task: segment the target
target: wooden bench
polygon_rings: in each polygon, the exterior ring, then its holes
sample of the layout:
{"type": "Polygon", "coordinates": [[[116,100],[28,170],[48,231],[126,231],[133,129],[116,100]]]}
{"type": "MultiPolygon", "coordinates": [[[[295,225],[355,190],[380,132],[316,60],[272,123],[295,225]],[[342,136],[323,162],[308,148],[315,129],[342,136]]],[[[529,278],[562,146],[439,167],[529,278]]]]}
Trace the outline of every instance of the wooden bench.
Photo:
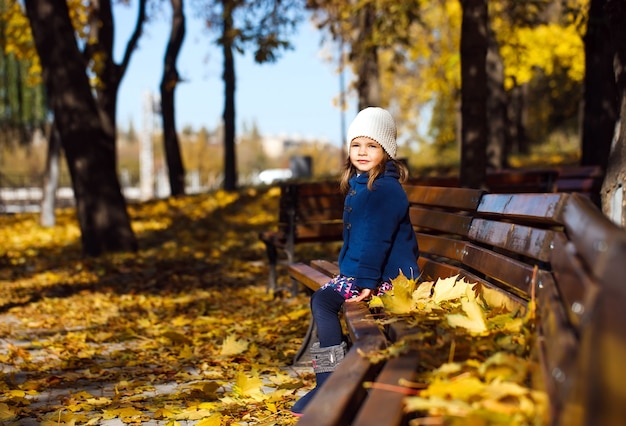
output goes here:
{"type": "MultiPolygon", "coordinates": [[[[342,241],[342,226],[343,200],[336,181],[324,181],[320,182],[285,182],[280,185],[280,191],[277,229],[260,232],[259,237],[266,247],[269,268],[268,289],[273,292],[277,286],[277,266],[279,262],[279,253],[285,253],[280,258],[286,258],[285,264],[290,264],[296,261],[295,248],[298,244],[332,242],[342,241]]],[[[553,168],[518,170],[512,169],[489,173],[487,177],[488,190],[492,193],[509,192],[513,193],[574,192],[585,193],[599,206],[599,193],[603,174],[598,167],[564,167],[553,168]]],[[[454,187],[460,186],[458,176],[424,176],[411,179],[410,185],[419,185],[454,187]]]]}
{"type": "MultiPolygon", "coordinates": [[[[609,221],[585,195],[564,193],[496,194],[468,189],[405,185],[411,205],[411,217],[420,247],[419,263],[425,280],[460,275],[502,294],[523,310],[534,296],[538,319],[536,352],[542,368],[543,386],[550,398],[551,425],[596,425],[621,424],[626,412],[626,370],[622,364],[626,354],[626,232],[609,221]]],[[[344,317],[352,345],[346,358],[317,394],[299,421],[298,425],[404,425],[409,421],[403,409],[404,395],[375,387],[366,391],[364,381],[397,385],[400,378],[411,380],[416,370],[418,353],[410,352],[380,365],[373,365],[359,354],[358,347],[383,347],[405,332],[401,325],[389,326],[382,332],[364,304],[345,304],[344,317]],[[367,328],[366,339],[361,340],[362,328],[367,328]]],[[[291,278],[313,290],[338,272],[336,264],[326,261],[314,261],[309,264],[295,263],[288,268],[291,278]]]]}

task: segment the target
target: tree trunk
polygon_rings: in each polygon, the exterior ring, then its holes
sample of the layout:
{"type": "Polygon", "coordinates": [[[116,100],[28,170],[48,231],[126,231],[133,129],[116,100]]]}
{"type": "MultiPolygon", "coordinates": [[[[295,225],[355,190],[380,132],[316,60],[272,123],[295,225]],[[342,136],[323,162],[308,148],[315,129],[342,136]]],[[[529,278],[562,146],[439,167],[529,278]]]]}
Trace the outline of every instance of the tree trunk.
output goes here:
{"type": "Polygon", "coordinates": [[[626,59],[626,5],[623,0],[609,0],[606,4],[610,27],[611,38],[613,42],[615,79],[618,96],[620,103],[620,125],[608,160],[605,178],[602,186],[601,199],[602,211],[616,223],[622,227],[626,227],[626,207],[624,193],[624,183],[626,179],[626,59]]]}
{"type": "Polygon", "coordinates": [[[175,117],[175,89],[180,79],[176,66],[176,62],[185,34],[185,16],[183,10],[183,0],[171,0],[172,10],[172,24],[170,36],[164,60],[164,71],[160,87],[161,95],[161,110],[163,122],[164,144],[164,149],[168,168],[171,196],[185,195],[185,175],[176,128],[175,117]]]}
{"type": "Polygon", "coordinates": [[[504,66],[499,51],[499,47],[493,33],[489,27],[487,59],[487,86],[488,90],[487,109],[487,135],[487,168],[494,170],[498,170],[508,166],[506,136],[507,132],[506,95],[504,87],[504,66]]]}
{"type": "Polygon", "coordinates": [[[582,124],[582,150],[581,165],[597,165],[606,170],[618,113],[619,102],[616,95],[615,76],[613,69],[613,48],[609,42],[610,36],[607,17],[604,8],[605,0],[591,0],[590,2],[587,32],[584,38],[585,48],[586,73],[584,80],[584,98],[582,124]]]}
{"type": "Polygon", "coordinates": [[[48,141],[48,146],[46,162],[46,168],[44,173],[43,192],[41,205],[40,224],[44,227],[51,227],[55,225],[56,192],[58,187],[59,173],[59,167],[61,151],[61,142],[59,133],[55,122],[53,120],[48,141]]]}
{"type": "Polygon", "coordinates": [[[77,46],[66,2],[51,0],[27,0],[25,4],[36,48],[41,62],[44,80],[65,153],[75,195],[78,221],[80,226],[83,251],[86,255],[96,256],[107,251],[133,251],[137,249],[137,242],[133,233],[116,172],[115,151],[101,121],[99,112],[93,97],[86,72],[86,64],[77,46]]]}
{"type": "Polygon", "coordinates": [[[233,50],[233,37],[234,29],[232,0],[222,0],[224,13],[223,28],[223,53],[224,59],[223,79],[225,86],[224,97],[225,101],[223,114],[224,126],[224,181],[223,188],[227,191],[235,191],[237,188],[237,174],[236,161],[235,138],[235,70],[233,50]]]}
{"type": "Polygon", "coordinates": [[[481,188],[485,186],[486,179],[487,115],[487,89],[486,62],[488,41],[487,40],[487,5],[486,0],[461,0],[463,18],[461,30],[461,108],[462,121],[460,181],[462,186],[472,188],[481,188]]]}
{"type": "Polygon", "coordinates": [[[90,39],[95,43],[87,44],[85,54],[87,60],[95,61],[97,72],[100,83],[96,88],[97,94],[96,100],[100,112],[103,129],[112,142],[115,151],[116,128],[116,117],[117,97],[119,86],[129,64],[132,53],[137,45],[142,33],[142,29],[145,18],[146,0],[139,0],[137,19],[133,33],[126,46],[123,58],[120,64],[116,64],[113,57],[114,25],[112,10],[110,0],[91,1],[90,39]]]}
{"type": "Polygon", "coordinates": [[[352,60],[356,63],[357,71],[357,80],[356,85],[358,96],[358,107],[359,111],[370,106],[380,106],[381,102],[381,93],[378,64],[378,51],[376,46],[371,40],[372,36],[373,24],[375,17],[374,5],[369,4],[363,7],[358,17],[358,36],[356,46],[356,51],[353,50],[352,60]]]}

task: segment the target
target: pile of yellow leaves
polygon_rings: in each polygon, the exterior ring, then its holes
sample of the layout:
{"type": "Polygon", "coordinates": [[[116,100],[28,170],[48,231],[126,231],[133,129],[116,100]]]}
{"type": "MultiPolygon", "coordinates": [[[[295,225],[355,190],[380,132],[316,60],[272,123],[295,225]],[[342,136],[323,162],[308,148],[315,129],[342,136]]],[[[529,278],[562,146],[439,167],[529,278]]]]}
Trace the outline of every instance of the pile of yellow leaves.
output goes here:
{"type": "Polygon", "coordinates": [[[500,291],[469,283],[457,276],[419,284],[401,275],[393,281],[393,290],[380,297],[373,298],[369,307],[382,309],[388,314],[380,322],[388,327],[399,321],[408,325],[409,332],[399,341],[384,351],[367,355],[375,362],[410,350],[419,352],[420,363],[415,382],[407,380],[398,385],[414,390],[404,392],[418,396],[407,396],[405,403],[406,411],[416,413],[412,425],[441,423],[448,425],[547,425],[548,401],[545,392],[538,390],[534,381],[539,373],[537,363],[533,361],[532,342],[534,335],[530,312],[526,313],[524,307],[500,291]]]}
{"type": "Polygon", "coordinates": [[[313,374],[299,372],[289,366],[306,332],[309,315],[308,298],[304,295],[282,300],[268,292],[265,249],[257,233],[272,227],[276,219],[278,191],[260,192],[245,190],[238,193],[222,192],[157,201],[128,206],[133,226],[141,247],[136,254],[113,254],[95,258],[82,258],[79,229],[72,209],[57,211],[57,225],[47,230],[39,226],[37,214],[0,216],[0,369],[0,425],[148,424],[155,425],[240,425],[257,424],[290,425],[296,422],[289,410],[303,388],[312,384],[313,374]]]}

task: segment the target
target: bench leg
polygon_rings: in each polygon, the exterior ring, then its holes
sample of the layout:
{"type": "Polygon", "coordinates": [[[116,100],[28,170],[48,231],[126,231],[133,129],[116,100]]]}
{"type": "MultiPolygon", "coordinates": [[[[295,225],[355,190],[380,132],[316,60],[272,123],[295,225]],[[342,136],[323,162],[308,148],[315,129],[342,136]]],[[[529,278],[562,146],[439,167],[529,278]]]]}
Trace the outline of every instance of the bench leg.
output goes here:
{"type": "Polygon", "coordinates": [[[311,317],[307,332],[299,349],[293,360],[293,366],[310,366],[311,362],[311,358],[310,351],[311,346],[318,341],[317,334],[317,327],[315,322],[312,316],[311,317]]]}

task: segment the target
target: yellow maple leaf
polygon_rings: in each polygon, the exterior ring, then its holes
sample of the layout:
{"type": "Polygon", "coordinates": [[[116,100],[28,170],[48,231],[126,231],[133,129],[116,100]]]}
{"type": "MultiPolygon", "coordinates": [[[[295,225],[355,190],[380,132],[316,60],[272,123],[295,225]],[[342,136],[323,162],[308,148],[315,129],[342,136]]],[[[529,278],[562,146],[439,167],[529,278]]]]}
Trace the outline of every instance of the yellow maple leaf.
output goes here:
{"type": "Polygon", "coordinates": [[[247,350],[249,342],[244,339],[238,339],[236,335],[232,334],[225,338],[221,348],[220,354],[225,356],[236,355],[240,354],[247,350]]]}
{"type": "Polygon", "coordinates": [[[215,413],[208,417],[201,420],[196,423],[196,426],[221,426],[222,422],[222,415],[218,413],[215,413]]]}
{"type": "Polygon", "coordinates": [[[167,419],[174,418],[178,412],[166,407],[164,408],[159,408],[159,409],[155,411],[153,416],[155,419],[162,420],[167,419]]]}
{"type": "Polygon", "coordinates": [[[26,396],[26,392],[22,390],[21,390],[13,389],[15,390],[10,390],[5,392],[5,395],[11,397],[21,398],[26,396]]]}
{"type": "Polygon", "coordinates": [[[434,286],[433,300],[438,304],[444,301],[455,300],[460,298],[467,293],[469,285],[466,281],[459,281],[459,276],[456,275],[451,277],[438,279],[434,286]]]}
{"type": "Polygon", "coordinates": [[[17,412],[10,407],[5,403],[0,403],[0,420],[3,421],[9,421],[13,419],[17,416],[17,412]]]}
{"type": "Polygon", "coordinates": [[[427,411],[436,414],[441,414],[445,413],[458,416],[463,417],[470,413],[472,409],[471,405],[464,401],[439,397],[426,398],[422,397],[408,397],[404,399],[406,411],[427,411]]]}
{"type": "Polygon", "coordinates": [[[452,380],[437,380],[430,384],[428,388],[422,392],[422,396],[438,397],[442,398],[457,399],[467,401],[474,396],[482,394],[486,386],[486,385],[477,378],[473,376],[465,376],[452,380]]]}
{"type": "Polygon", "coordinates": [[[422,282],[417,288],[414,292],[412,297],[414,301],[427,300],[431,298],[432,290],[435,282],[422,282]]]}
{"type": "Polygon", "coordinates": [[[487,327],[482,309],[474,297],[472,298],[465,298],[461,299],[461,306],[466,315],[460,314],[451,314],[445,315],[450,326],[455,327],[462,327],[473,333],[481,333],[487,331],[487,327]]]}
{"type": "Polygon", "coordinates": [[[262,379],[256,375],[252,377],[248,377],[243,373],[239,373],[237,376],[236,381],[233,387],[233,393],[238,396],[245,397],[249,397],[254,399],[260,401],[267,399],[267,396],[262,392],[263,383],[262,379]]]}
{"type": "Polygon", "coordinates": [[[391,281],[393,288],[389,291],[380,297],[385,309],[392,314],[400,315],[409,313],[414,309],[413,298],[413,293],[416,287],[416,283],[414,279],[410,279],[404,276],[404,274],[400,271],[400,275],[391,281]]]}

